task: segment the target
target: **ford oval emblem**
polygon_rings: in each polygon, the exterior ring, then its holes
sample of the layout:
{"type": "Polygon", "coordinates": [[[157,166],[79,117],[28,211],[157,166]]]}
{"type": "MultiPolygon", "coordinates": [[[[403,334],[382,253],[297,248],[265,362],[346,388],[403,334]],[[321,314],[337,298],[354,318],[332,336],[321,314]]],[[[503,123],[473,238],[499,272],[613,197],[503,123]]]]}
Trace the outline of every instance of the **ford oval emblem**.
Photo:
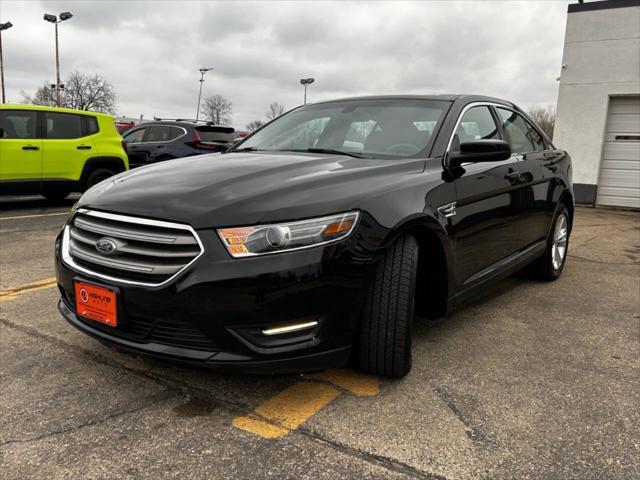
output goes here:
{"type": "Polygon", "coordinates": [[[96,250],[100,253],[104,255],[113,255],[117,250],[117,245],[115,241],[107,237],[103,237],[98,240],[95,245],[96,250]]]}

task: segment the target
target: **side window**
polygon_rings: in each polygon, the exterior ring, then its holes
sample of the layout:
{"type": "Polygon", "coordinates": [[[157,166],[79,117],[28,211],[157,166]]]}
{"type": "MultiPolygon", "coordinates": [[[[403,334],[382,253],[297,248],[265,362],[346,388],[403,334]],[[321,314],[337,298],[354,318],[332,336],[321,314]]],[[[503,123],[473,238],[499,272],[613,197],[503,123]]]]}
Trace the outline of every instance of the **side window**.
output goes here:
{"type": "Polygon", "coordinates": [[[478,106],[471,108],[465,112],[455,133],[460,143],[468,142],[476,140],[491,139],[500,139],[500,135],[496,124],[488,106],[478,106]]]}
{"type": "Polygon", "coordinates": [[[82,130],[82,116],[80,115],[65,113],[49,112],[45,112],[45,137],[48,139],[71,139],[83,137],[82,130]]]}
{"type": "Polygon", "coordinates": [[[129,132],[123,137],[124,141],[128,144],[133,143],[141,143],[144,137],[144,135],[147,129],[145,128],[140,128],[129,132]]]}
{"type": "Polygon", "coordinates": [[[17,110],[2,110],[0,113],[0,138],[7,139],[33,139],[37,138],[36,132],[37,118],[37,114],[35,111],[17,110]]]}
{"type": "Polygon", "coordinates": [[[529,123],[525,121],[523,117],[515,112],[497,107],[497,110],[503,123],[503,128],[505,132],[513,153],[525,153],[544,150],[544,143],[543,139],[540,135],[529,123]]]}
{"type": "Polygon", "coordinates": [[[182,128],[178,127],[170,127],[169,141],[170,140],[174,140],[180,137],[185,134],[185,132],[182,128]]]}
{"type": "Polygon", "coordinates": [[[181,129],[175,127],[164,125],[158,125],[149,127],[149,133],[145,141],[148,143],[159,142],[165,142],[170,141],[178,137],[183,133],[181,129]]]}
{"type": "Polygon", "coordinates": [[[83,116],[83,136],[91,135],[95,134],[99,132],[99,127],[97,119],[95,117],[87,115],[83,116]]]}
{"type": "Polygon", "coordinates": [[[544,139],[540,133],[526,120],[526,124],[529,130],[528,132],[528,136],[534,145],[535,151],[543,151],[547,148],[544,139]]]}

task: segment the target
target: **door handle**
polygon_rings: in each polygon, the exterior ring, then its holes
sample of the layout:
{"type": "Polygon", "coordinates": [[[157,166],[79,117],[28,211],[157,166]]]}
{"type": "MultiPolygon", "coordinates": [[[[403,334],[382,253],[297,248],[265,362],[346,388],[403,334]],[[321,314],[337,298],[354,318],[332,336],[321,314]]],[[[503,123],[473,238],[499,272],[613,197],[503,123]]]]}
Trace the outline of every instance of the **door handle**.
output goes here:
{"type": "Polygon", "coordinates": [[[510,171],[506,174],[505,174],[504,178],[510,181],[511,183],[515,183],[520,180],[521,176],[521,173],[516,171],[510,171]]]}
{"type": "Polygon", "coordinates": [[[78,145],[76,148],[79,150],[88,150],[92,149],[92,147],[88,145],[78,145]]]}
{"type": "Polygon", "coordinates": [[[553,164],[547,164],[549,165],[544,165],[552,172],[556,172],[558,170],[558,166],[553,164]]]}
{"type": "Polygon", "coordinates": [[[21,148],[24,150],[32,150],[36,151],[40,149],[40,147],[32,145],[26,145],[21,148]]]}

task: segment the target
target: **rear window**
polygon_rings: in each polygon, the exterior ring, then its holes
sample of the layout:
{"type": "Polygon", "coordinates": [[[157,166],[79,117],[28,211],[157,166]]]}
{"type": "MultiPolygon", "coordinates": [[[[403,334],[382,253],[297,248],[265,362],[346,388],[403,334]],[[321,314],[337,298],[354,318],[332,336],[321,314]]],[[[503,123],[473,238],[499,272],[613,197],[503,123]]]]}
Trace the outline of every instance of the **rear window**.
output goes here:
{"type": "Polygon", "coordinates": [[[97,119],[95,117],[87,115],[83,115],[83,125],[84,135],[91,135],[95,134],[99,132],[99,128],[97,119]]]}
{"type": "Polygon", "coordinates": [[[222,127],[208,126],[201,126],[195,128],[200,136],[202,142],[210,142],[231,143],[236,137],[233,129],[229,128],[222,127]]]}

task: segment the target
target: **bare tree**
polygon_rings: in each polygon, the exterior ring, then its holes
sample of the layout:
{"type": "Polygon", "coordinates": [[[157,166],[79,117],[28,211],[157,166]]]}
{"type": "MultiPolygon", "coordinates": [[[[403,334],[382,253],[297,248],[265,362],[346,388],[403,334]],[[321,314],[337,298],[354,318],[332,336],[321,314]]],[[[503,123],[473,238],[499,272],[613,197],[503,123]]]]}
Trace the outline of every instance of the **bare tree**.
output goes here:
{"type": "Polygon", "coordinates": [[[284,105],[281,104],[277,102],[274,102],[270,104],[269,109],[265,114],[266,117],[269,121],[274,119],[278,117],[284,113],[285,109],[284,105]]]}
{"type": "Polygon", "coordinates": [[[71,74],[66,83],[64,94],[65,107],[83,110],[89,110],[107,113],[115,114],[116,100],[113,84],[97,74],[91,75],[85,75],[76,71],[71,74]]]}
{"type": "Polygon", "coordinates": [[[552,106],[543,107],[539,106],[530,107],[527,113],[530,118],[547,134],[550,139],[552,139],[554,130],[556,115],[556,109],[552,106]]]}
{"type": "Polygon", "coordinates": [[[260,120],[254,120],[246,125],[246,129],[250,131],[254,131],[263,126],[264,124],[264,122],[260,120]]]}
{"type": "Polygon", "coordinates": [[[212,95],[205,98],[202,105],[201,110],[202,115],[207,119],[217,125],[229,125],[232,121],[232,102],[218,94],[212,95]]]}
{"type": "Polygon", "coordinates": [[[45,106],[55,106],[55,102],[54,93],[53,89],[51,89],[49,84],[45,83],[42,87],[38,88],[34,94],[30,95],[23,91],[21,92],[23,99],[23,103],[45,106]]]}
{"type": "MultiPolygon", "coordinates": [[[[65,89],[61,94],[61,107],[83,110],[88,110],[114,114],[116,106],[116,97],[113,84],[98,74],[88,75],[75,71],[68,78],[65,83],[65,89]]],[[[55,106],[55,101],[53,92],[49,85],[45,84],[35,92],[33,96],[23,93],[23,102],[39,105],[55,106]]]]}

